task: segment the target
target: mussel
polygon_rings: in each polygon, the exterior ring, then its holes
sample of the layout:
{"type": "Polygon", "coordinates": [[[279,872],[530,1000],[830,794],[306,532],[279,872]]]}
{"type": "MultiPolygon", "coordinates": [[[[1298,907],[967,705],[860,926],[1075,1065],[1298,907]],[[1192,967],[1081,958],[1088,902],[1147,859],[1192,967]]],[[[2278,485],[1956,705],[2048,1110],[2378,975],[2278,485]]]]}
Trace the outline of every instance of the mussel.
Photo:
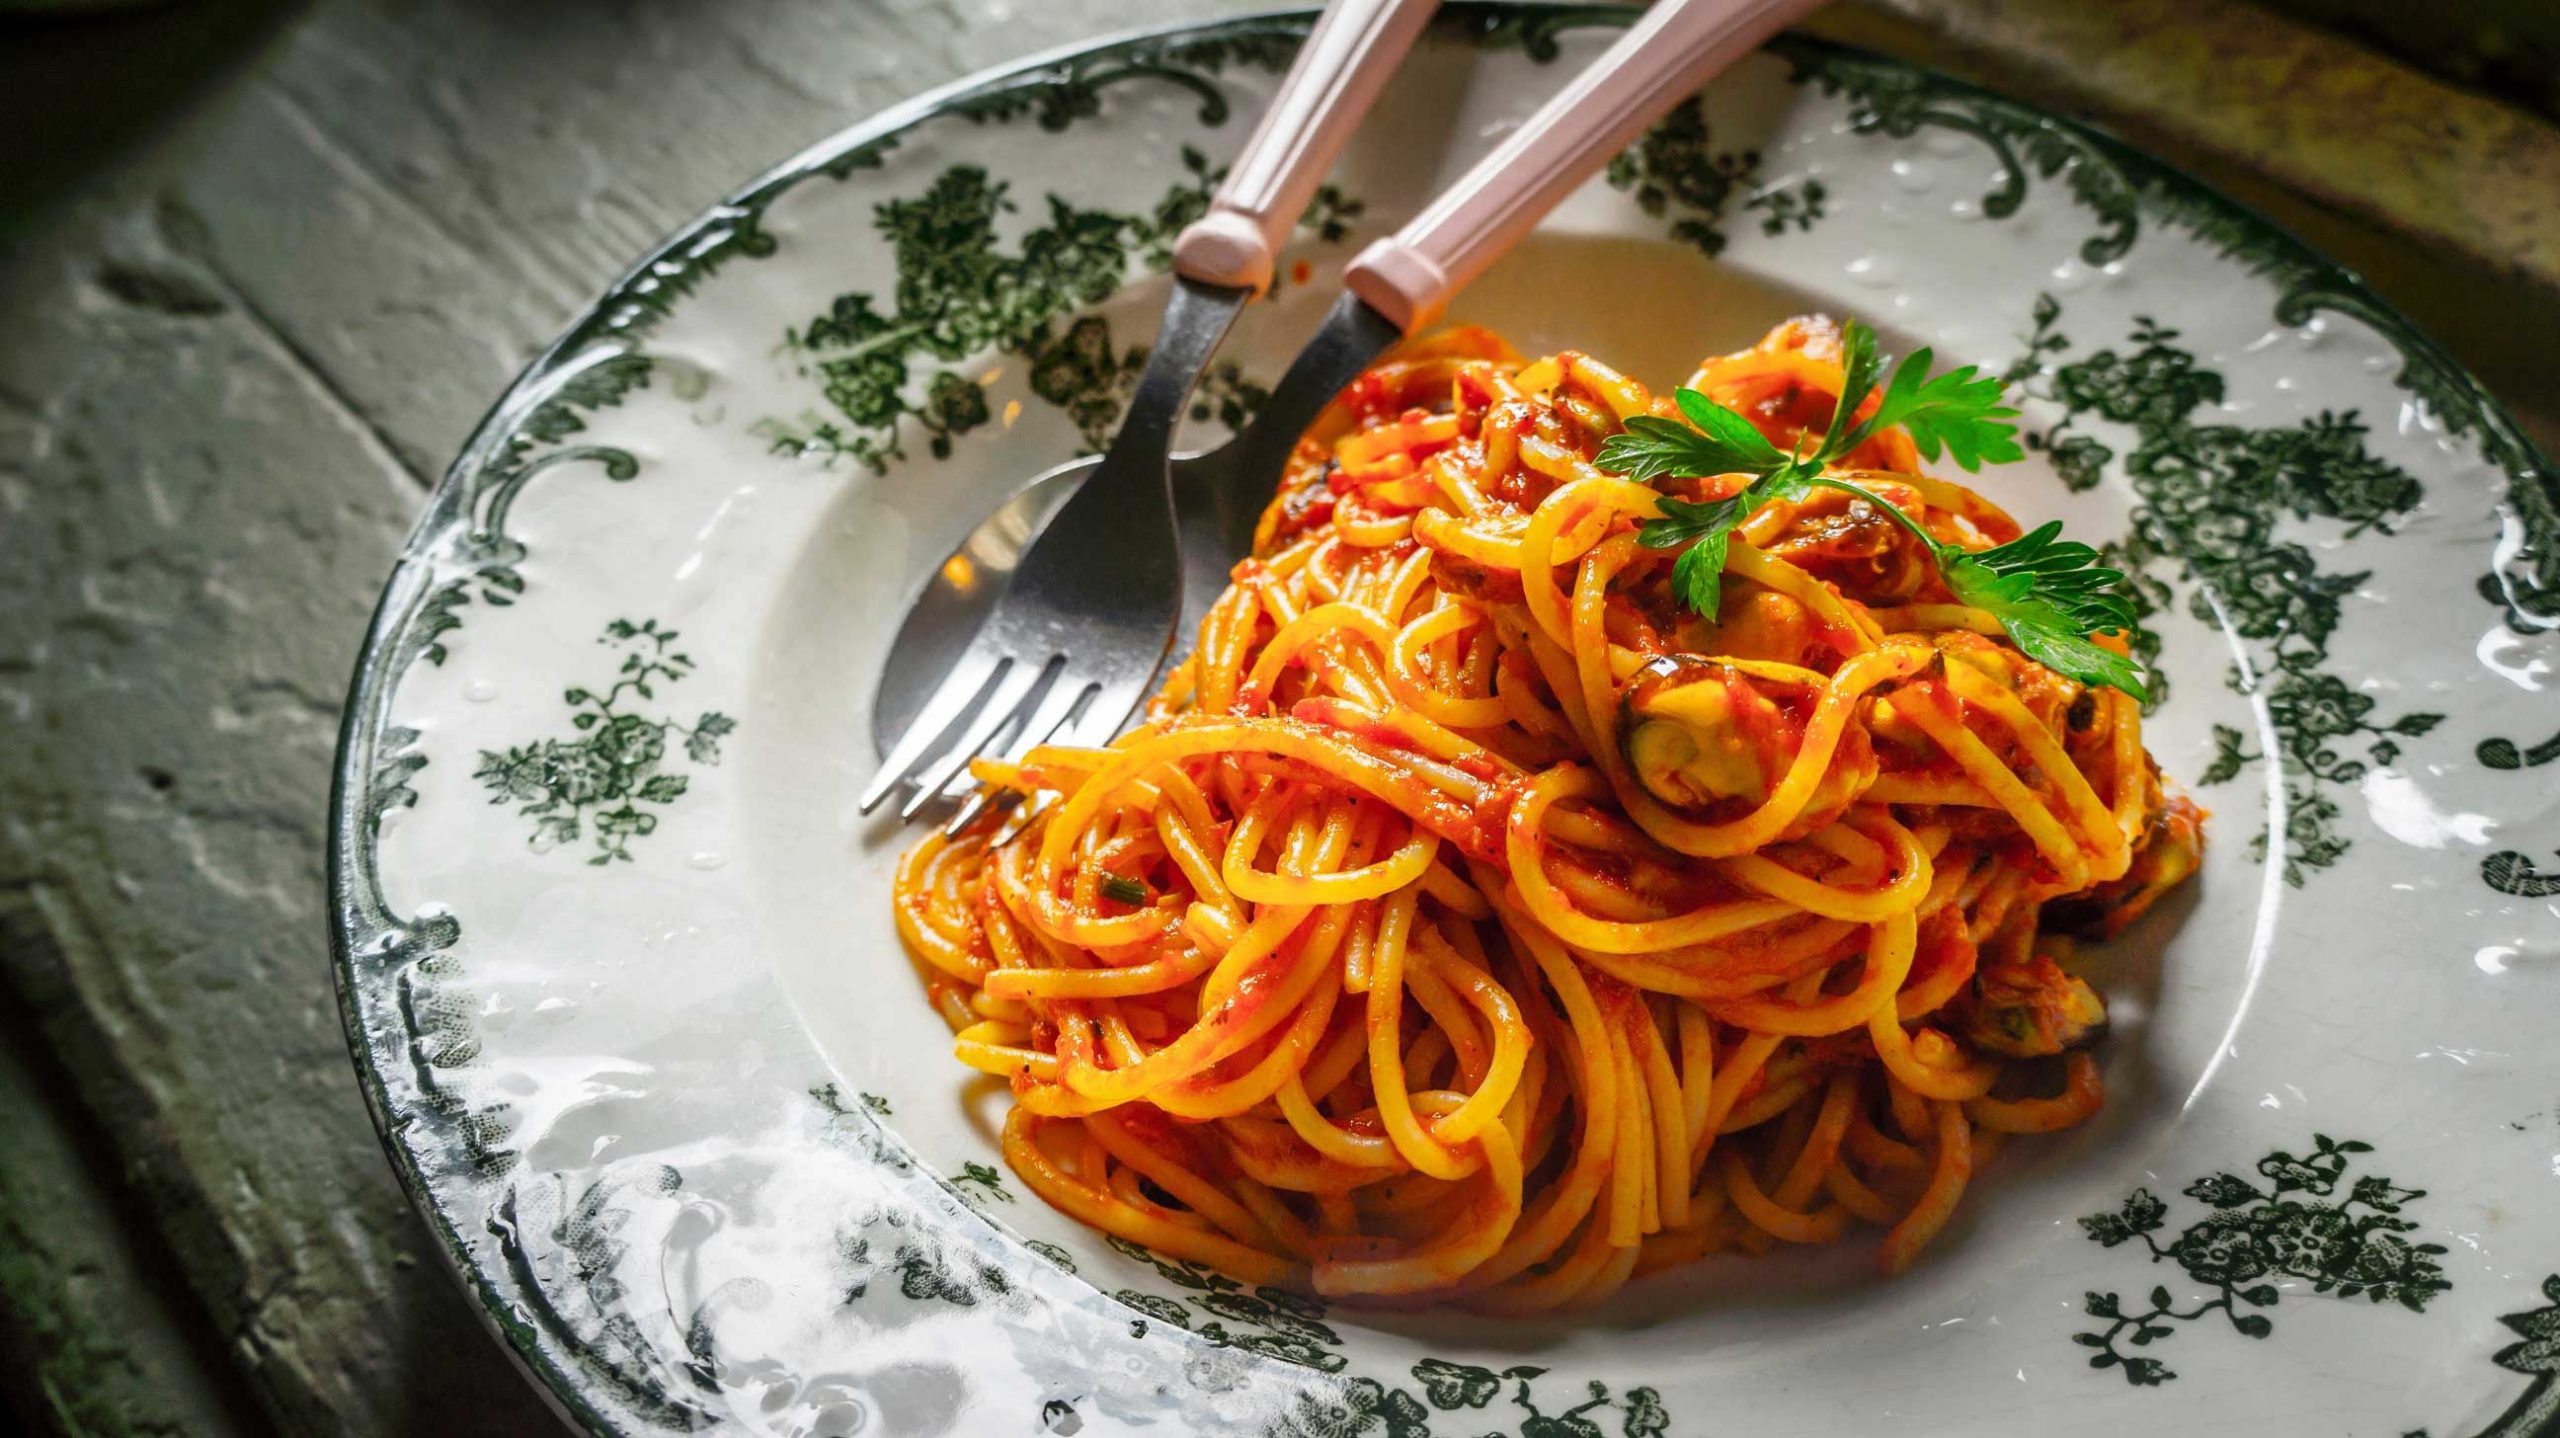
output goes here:
{"type": "MultiPolygon", "coordinates": [[[[1621,695],[1618,722],[1619,748],[1638,784],[1662,804],[1695,818],[1725,817],[1720,811],[1752,808],[1765,801],[1794,763],[1804,735],[1805,719],[1820,698],[1819,688],[1754,673],[1742,665],[1698,654],[1667,654],[1651,658],[1621,695]]],[[[1828,822],[1874,780],[1877,761],[1862,725],[1853,721],[1846,729],[1811,800],[1788,832],[1791,837],[1828,822]]]]}
{"type": "Polygon", "coordinates": [[[2063,971],[2050,957],[2036,953],[2021,963],[1986,968],[1978,973],[1960,1008],[1960,1031],[1966,1042],[1978,1049],[2018,1057],[2040,1057],[2091,1046],[2103,1035],[2108,1020],[2104,1002],[2088,982],[2063,971]]]}

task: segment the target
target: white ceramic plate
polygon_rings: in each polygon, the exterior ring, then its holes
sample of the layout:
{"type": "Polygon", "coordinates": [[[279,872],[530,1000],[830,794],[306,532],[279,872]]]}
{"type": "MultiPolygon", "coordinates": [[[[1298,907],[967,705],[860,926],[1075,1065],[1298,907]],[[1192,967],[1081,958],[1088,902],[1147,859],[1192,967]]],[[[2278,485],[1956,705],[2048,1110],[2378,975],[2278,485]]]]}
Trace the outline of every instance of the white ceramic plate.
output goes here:
{"type": "MultiPolygon", "coordinates": [[[[2541,463],[2493,401],[2350,277],[2196,184],[2084,130],[1900,65],[1793,42],[1744,64],[1573,200],[1460,305],[1530,350],[1583,347],[1661,385],[1804,308],[1866,316],[1891,342],[2013,373],[2037,445],[1985,485],[2012,512],[2116,543],[2141,576],[2169,694],[2149,731],[2157,756],[2217,811],[2203,880],[2111,947],[2107,1111],[2080,1131],[2011,1145],[1916,1272],[1880,1280],[1863,1250],[1715,1260],[1645,1280],[1605,1311],[1524,1322],[1323,1308],[1106,1242],[1025,1195],[996,1157],[1001,1093],[967,1081],[892,934],[883,886],[902,834],[849,813],[869,769],[868,692],[907,593],[1009,486],[1107,434],[1161,299],[1164,247],[1265,100],[1304,23],[1279,18],[1110,43],[947,90],[816,147],[648,259],[511,389],[454,467],[388,587],[350,706],[335,822],[340,981],[360,1068],[395,1161],[507,1341],[578,1420],[599,1432],[1384,1435],[1951,1434],[2560,1434],[2559,763],[2560,507],[2541,463]]],[[[1453,6],[1342,166],[1278,301],[1250,314],[1203,406],[1204,432],[1276,373],[1358,242],[1393,225],[1625,23],[1614,11],[1453,6]]]]}

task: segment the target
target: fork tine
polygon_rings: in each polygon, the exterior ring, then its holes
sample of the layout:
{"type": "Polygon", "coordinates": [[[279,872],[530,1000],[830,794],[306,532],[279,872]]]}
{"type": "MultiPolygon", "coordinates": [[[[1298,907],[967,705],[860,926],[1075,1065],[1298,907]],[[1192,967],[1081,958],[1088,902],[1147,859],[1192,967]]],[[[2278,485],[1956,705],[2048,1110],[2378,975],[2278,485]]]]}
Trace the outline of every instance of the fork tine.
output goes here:
{"type": "Polygon", "coordinates": [[[912,820],[917,813],[943,797],[943,791],[967,770],[970,760],[1005,736],[1033,710],[1063,675],[1067,661],[1063,655],[1054,655],[1035,669],[1028,661],[1018,662],[958,741],[919,770],[915,789],[899,810],[900,821],[912,820]]]}
{"type": "MultiPolygon", "coordinates": [[[[1062,672],[1031,716],[1005,747],[1001,757],[1005,763],[1019,763],[1031,750],[1074,723],[1083,715],[1100,686],[1091,680],[1076,680],[1062,672]]],[[[998,790],[982,785],[966,796],[959,811],[943,829],[947,837],[955,837],[1000,796],[998,790]]]]}
{"type": "Polygon", "coordinates": [[[1013,841],[1037,818],[1048,811],[1056,801],[1051,797],[1025,797],[1007,806],[1007,811],[996,827],[990,838],[990,847],[997,847],[1013,841]]]}
{"type": "Polygon", "coordinates": [[[990,786],[980,785],[964,799],[952,819],[943,826],[942,833],[946,839],[956,839],[989,807],[1003,797],[1003,792],[990,786]]]}
{"type": "Polygon", "coordinates": [[[933,750],[937,743],[967,720],[989,693],[1002,682],[1013,663],[1008,657],[988,662],[975,653],[964,655],[957,670],[940,685],[885,758],[856,802],[859,813],[871,813],[933,750]],[[969,666],[974,659],[983,666],[973,671],[969,666]]]}
{"type": "Polygon", "coordinates": [[[1012,791],[978,783],[972,787],[955,787],[954,793],[965,794],[950,820],[943,825],[942,832],[946,839],[956,839],[976,820],[990,808],[1010,798],[1012,791]]]}

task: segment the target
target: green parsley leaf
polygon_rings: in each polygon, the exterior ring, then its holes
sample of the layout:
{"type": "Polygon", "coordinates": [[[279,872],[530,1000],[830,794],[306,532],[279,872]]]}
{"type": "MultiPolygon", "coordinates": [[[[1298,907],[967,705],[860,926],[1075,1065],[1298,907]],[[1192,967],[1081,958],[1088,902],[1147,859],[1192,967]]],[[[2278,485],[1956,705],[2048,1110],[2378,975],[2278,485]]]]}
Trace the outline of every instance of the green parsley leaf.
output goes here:
{"type": "Polygon", "coordinates": [[[1731,526],[1701,536],[1674,561],[1672,577],[1675,592],[1692,611],[1712,618],[1719,613],[1721,601],[1721,576],[1727,560],[1731,526]]]}
{"type": "Polygon", "coordinates": [[[1649,548],[1672,548],[1712,532],[1728,529],[1741,518],[1740,496],[1714,501],[1694,502],[1666,496],[1658,501],[1661,517],[1646,521],[1638,530],[1639,543],[1649,548]]]}
{"type": "Polygon", "coordinates": [[[2146,703],[2150,697],[2142,668],[2131,659],[2074,634],[2066,628],[2054,628],[2004,614],[2001,625],[2022,653],[2044,667],[2084,685],[2116,689],[2146,703]]]}
{"type": "Polygon", "coordinates": [[[1766,474],[1746,490],[1743,496],[1750,502],[1744,518],[1763,504],[1774,501],[1797,503],[1808,497],[1820,478],[1819,468],[1802,460],[1766,474]]]}
{"type": "Polygon", "coordinates": [[[1659,501],[1664,517],[1648,521],[1637,531],[1640,545],[1660,549],[1691,545],[1674,564],[1673,583],[1678,596],[1695,612],[1713,616],[1720,605],[1720,581],[1726,558],[1728,534],[1752,509],[1746,493],[1715,501],[1695,502],[1666,497],[1659,501]]]}
{"type": "Polygon", "coordinates": [[[2141,700],[2150,698],[2141,668],[2129,659],[2086,639],[2094,631],[2131,629],[2135,619],[2129,602],[2114,590],[2124,575],[2096,563],[2097,553],[2084,544],[2060,540],[2058,520],[1991,550],[1972,552],[1948,545],[1935,545],[1942,574],[1957,600],[1991,614],[2023,653],[2048,668],[2080,682],[2119,689],[2141,700]]]}
{"type": "Polygon", "coordinates": [[[1682,395],[1695,397],[1699,410],[1691,411],[1683,399],[1684,412],[1721,416],[1697,428],[1657,416],[1641,415],[1627,419],[1624,431],[1604,442],[1598,460],[1601,467],[1642,483],[1669,477],[1707,477],[1736,472],[1758,475],[1787,462],[1787,456],[1770,443],[1748,420],[1688,390],[1682,395]]]}
{"type": "Polygon", "coordinates": [[[1943,451],[1966,472],[1976,472],[1983,462],[2012,462],[2024,457],[2016,439],[2015,408],[2000,404],[2004,388],[1998,377],[1977,375],[1976,366],[1966,366],[1931,379],[1932,350],[1923,346],[1898,364],[1875,411],[1834,454],[1845,454],[1878,432],[1897,424],[1904,426],[1922,457],[1935,461],[1943,451]]]}
{"type": "Polygon", "coordinates": [[[2037,529],[1992,549],[1976,552],[1955,551],[1961,558],[1942,565],[1951,589],[1964,593],[1958,570],[1982,570],[1994,575],[2030,575],[2034,590],[2053,603],[2083,631],[2132,629],[2136,618],[2131,602],[2121,591],[2124,574],[2100,564],[2098,552],[2081,542],[2060,540],[2061,522],[2049,521],[2037,529]]]}
{"type": "Polygon", "coordinates": [[[1724,452],[1731,462],[1716,473],[1737,472],[1761,474],[1788,458],[1749,419],[1693,390],[1675,392],[1675,404],[1704,437],[1724,452]]]}
{"type": "Polygon", "coordinates": [[[1854,420],[1886,366],[1871,328],[1851,319],[1842,331],[1843,388],[1827,431],[1814,449],[1791,454],[1770,443],[1747,418],[1692,389],[1674,395],[1687,425],[1654,415],[1633,417],[1599,452],[1599,467],[1641,482],[1745,473],[1753,479],[1738,495],[1712,502],[1661,499],[1662,516],[1639,527],[1638,543],[1657,550],[1688,546],[1673,564],[1672,585],[1684,605],[1712,619],[1718,612],[1731,532],[1768,502],[1799,502],[1817,487],[1843,490],[1877,505],[1927,545],[1958,600],[1992,614],[2023,654],[2069,678],[2148,698],[2140,665],[2087,639],[2095,631],[2132,629],[2136,616],[2120,588],[2124,578],[2087,545],[2061,539],[2058,521],[1981,553],[1939,542],[1899,508],[1857,483],[1828,476],[1822,471],[1885,429],[1901,424],[1925,459],[1946,455],[1967,471],[2023,457],[2001,381],[1967,366],[1932,378],[1933,351],[1923,346],[1894,365],[1871,416],[1854,420]]]}
{"type": "Polygon", "coordinates": [[[2086,636],[2100,629],[2130,629],[2135,621],[2129,602],[2113,590],[2123,579],[2122,573],[2096,564],[2097,553],[2086,545],[2058,540],[2061,524],[2053,521],[2006,544],[1978,552],[1936,541],[1897,507],[1852,482],[1825,478],[1819,484],[1865,496],[1929,545],[1950,590],[1959,602],[1991,614],[2024,655],[2079,683],[2115,688],[2147,702],[2149,694],[2141,668],[2127,657],[2090,642],[2086,636]]]}
{"type": "Polygon", "coordinates": [[[1815,454],[1826,457],[1844,455],[1856,446],[1842,443],[1855,415],[1873,389],[1882,363],[1873,330],[1853,318],[1844,326],[1842,341],[1843,386],[1823,442],[1815,454]]]}
{"type": "Polygon", "coordinates": [[[1730,533],[1765,504],[1779,500],[1798,502],[1814,488],[1815,476],[1798,461],[1787,461],[1737,494],[1718,501],[1693,502],[1667,497],[1658,501],[1665,517],[1647,522],[1638,528],[1638,542],[1645,547],[1661,549],[1692,545],[1675,563],[1672,577],[1675,591],[1692,611],[1711,617],[1718,613],[1721,595],[1720,579],[1728,557],[1730,533]]]}
{"type": "Polygon", "coordinates": [[[1102,896],[1126,905],[1141,906],[1150,901],[1151,891],[1146,883],[1134,877],[1113,873],[1104,875],[1097,887],[1102,896]]]}

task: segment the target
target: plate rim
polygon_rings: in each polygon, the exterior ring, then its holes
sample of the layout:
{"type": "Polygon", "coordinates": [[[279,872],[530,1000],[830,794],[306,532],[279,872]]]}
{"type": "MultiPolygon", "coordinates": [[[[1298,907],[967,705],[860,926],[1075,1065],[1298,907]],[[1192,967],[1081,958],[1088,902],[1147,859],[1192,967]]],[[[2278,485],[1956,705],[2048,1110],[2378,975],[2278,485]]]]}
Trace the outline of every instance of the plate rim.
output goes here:
{"type": "MultiPolygon", "coordinates": [[[[449,915],[424,913],[404,921],[389,912],[382,893],[374,827],[407,772],[389,710],[418,651],[414,630],[435,544],[467,517],[470,483],[492,452],[565,382],[599,360],[636,352],[653,321],[732,256],[770,253],[774,241],[756,228],[766,204],[873,146],[976,100],[1030,86],[1074,63],[1141,47],[1311,24],[1318,11],[1300,5],[1121,29],[978,70],[885,107],[787,155],[678,226],[605,287],[516,373],[476,423],[436,482],[392,564],[358,650],[332,758],[325,857],[331,976],[343,1035],[372,1126],[409,1202],[429,1228],[438,1257],[466,1293],[477,1318],[556,1415],[599,1436],[621,1431],[591,1396],[595,1385],[529,1321],[473,1255],[471,1243],[436,1196],[423,1154],[459,1143],[459,1120],[416,1091],[396,1096],[358,989],[389,981],[358,968],[413,952],[449,915]]],[[[2225,251],[2220,262],[2284,271],[2275,316],[2296,324],[2326,301],[2376,329],[2403,359],[2394,387],[2428,403],[2451,435],[2466,441],[2509,486],[2497,507],[2512,514],[2515,494],[2532,489],[2545,513],[2560,513],[2560,475],[2503,402],[2472,371],[2362,278],[2259,209],[2101,126],[1898,57],[1790,29],[1763,48],[1853,61],[1920,78],[1937,94],[1959,94],[2091,148],[2139,186],[2126,203],[2144,219],[2164,196],[2216,216],[2250,238],[2254,262],[2225,251]],[[2462,412],[2449,412],[2442,396],[2459,394],[2462,412]],[[2434,389],[2411,381],[2424,364],[2434,389]]],[[[1592,27],[1629,24],[1641,6],[1556,0],[1447,0],[1433,27],[1482,26],[1502,18],[1566,18],[1592,27]]]]}

